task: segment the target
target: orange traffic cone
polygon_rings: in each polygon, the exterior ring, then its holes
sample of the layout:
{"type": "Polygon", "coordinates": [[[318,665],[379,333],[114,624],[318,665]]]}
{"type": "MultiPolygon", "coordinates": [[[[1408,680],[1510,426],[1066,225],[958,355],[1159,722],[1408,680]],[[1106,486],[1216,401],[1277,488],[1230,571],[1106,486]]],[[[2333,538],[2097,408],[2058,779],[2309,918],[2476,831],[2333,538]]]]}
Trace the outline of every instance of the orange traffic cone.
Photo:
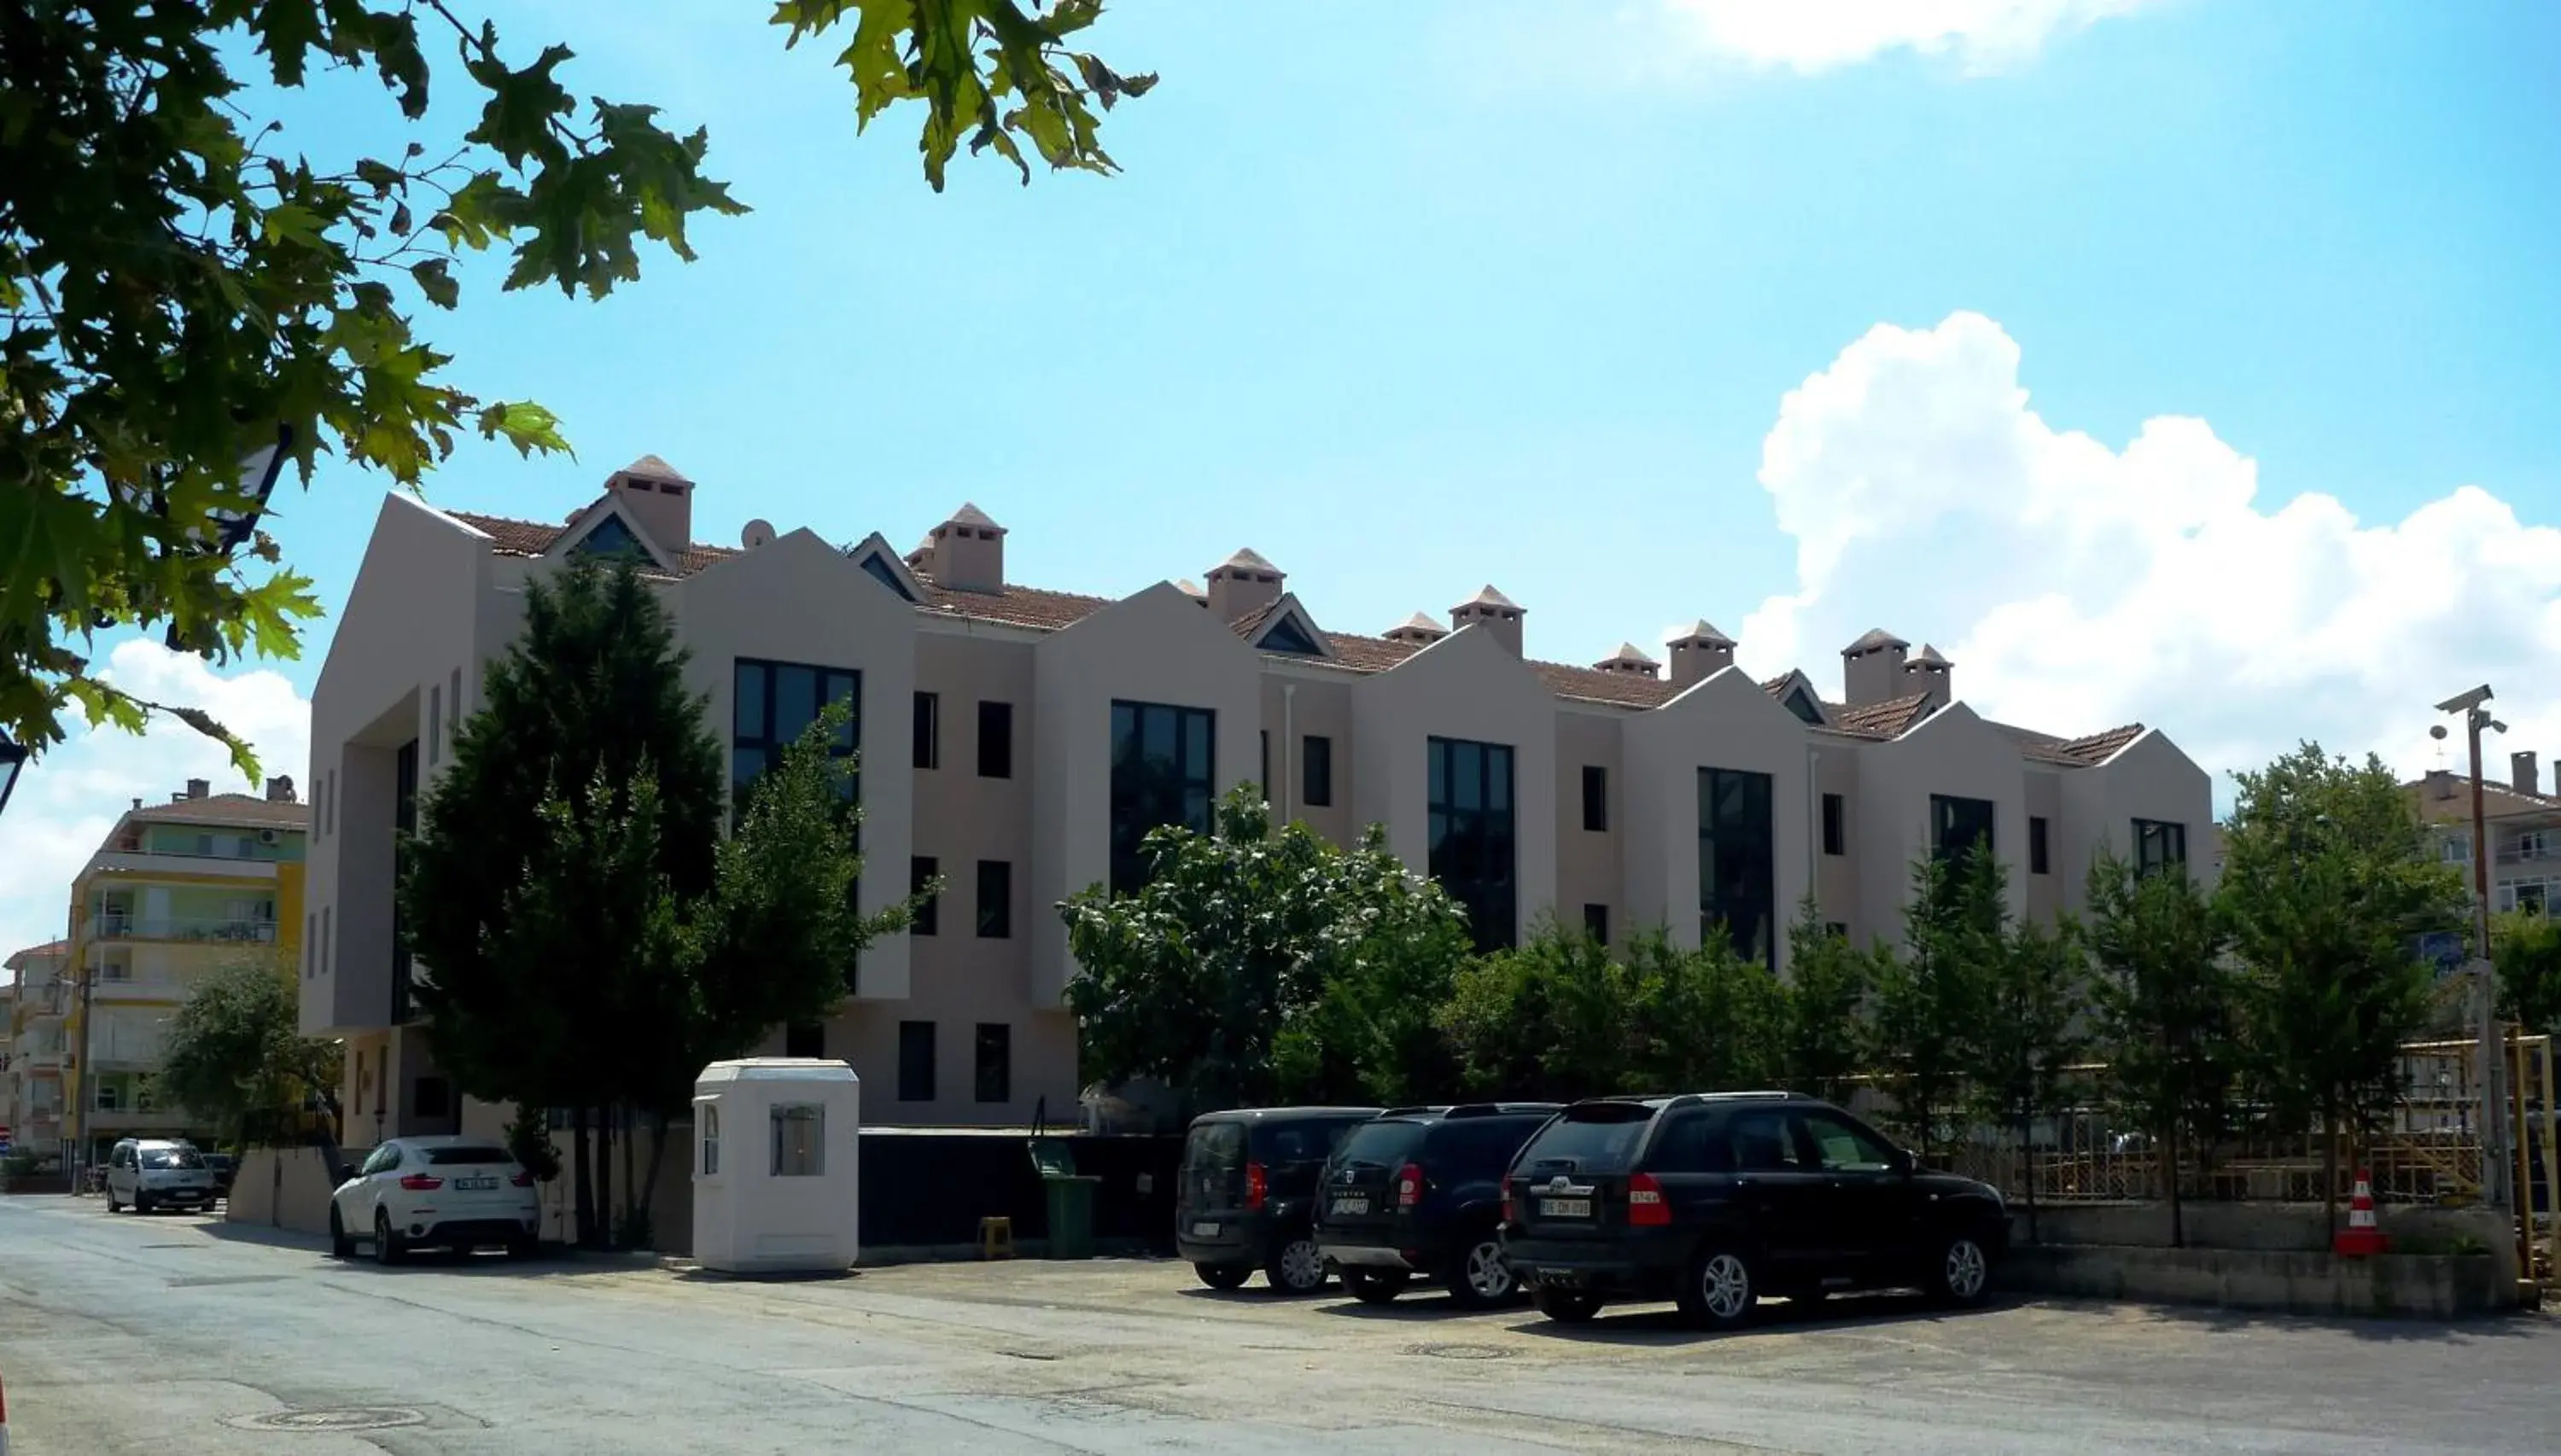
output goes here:
{"type": "Polygon", "coordinates": [[[2334,1240],[2334,1254],[2361,1258],[2386,1252],[2387,1243],[2378,1226],[2375,1206],[2368,1173],[2360,1169],[2357,1174],[2346,1227],[2338,1231],[2334,1240]]]}

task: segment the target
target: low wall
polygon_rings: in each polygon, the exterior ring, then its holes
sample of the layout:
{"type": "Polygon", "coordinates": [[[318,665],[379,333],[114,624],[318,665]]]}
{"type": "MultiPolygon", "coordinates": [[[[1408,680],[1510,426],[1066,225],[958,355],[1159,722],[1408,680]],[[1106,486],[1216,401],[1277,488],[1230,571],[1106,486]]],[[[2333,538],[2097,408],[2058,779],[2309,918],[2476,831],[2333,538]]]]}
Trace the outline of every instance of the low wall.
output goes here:
{"type": "Polygon", "coordinates": [[[2386,1255],[2358,1260],[2297,1251],[2044,1244],[2013,1247],[2000,1272],[2001,1286],[2017,1292],[2188,1305],[2297,1315],[2394,1317],[2449,1319],[2512,1309],[2520,1302],[2514,1277],[2503,1276],[2498,1260],[2488,1255],[2386,1255]]]}
{"type": "Polygon", "coordinates": [[[287,1229],[308,1234],[326,1234],[329,1198],[337,1182],[319,1150],[311,1148],[252,1149],[243,1157],[226,1204],[227,1221],[287,1229]]]}
{"type": "MultiPolygon", "coordinates": [[[[2327,1254],[2332,1244],[2324,1208],[2316,1205],[2201,1203],[2182,1206],[2182,1221],[2188,1249],[2327,1254]]],[[[2460,1249],[2485,1251],[2500,1277],[2512,1283],[2519,1277],[2514,1224],[2509,1217],[2487,1211],[2388,1205],[2378,1209],[2378,1225],[2394,1249],[2415,1254],[2454,1254],[2460,1249]]],[[[2168,1212],[2165,1204],[2040,1208],[2036,1216],[2037,1242],[2049,1245],[2167,1249],[2170,1245],[2168,1212]]],[[[2026,1243],[2029,1222],[2021,1206],[2011,1204],[2014,1243],[2026,1243]]],[[[2343,1205],[2339,1216],[2343,1226],[2347,1214],[2343,1205]]]]}

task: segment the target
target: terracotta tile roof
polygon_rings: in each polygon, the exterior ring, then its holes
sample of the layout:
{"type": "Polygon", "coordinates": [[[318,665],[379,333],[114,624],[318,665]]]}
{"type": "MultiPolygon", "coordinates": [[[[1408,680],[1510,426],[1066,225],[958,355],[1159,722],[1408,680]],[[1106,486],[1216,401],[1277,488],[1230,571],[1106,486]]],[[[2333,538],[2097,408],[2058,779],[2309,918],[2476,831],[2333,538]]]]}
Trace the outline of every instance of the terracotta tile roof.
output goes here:
{"type": "Polygon", "coordinates": [[[446,512],[453,518],[491,538],[495,549],[501,554],[532,557],[541,555],[562,533],[566,527],[462,512],[446,512]]]}
{"type": "Polygon", "coordinates": [[[1381,672],[1394,668],[1422,649],[1418,645],[1350,634],[1327,632],[1325,638],[1335,651],[1336,661],[1343,667],[1362,672],[1381,672]]]}
{"type": "Polygon", "coordinates": [[[163,823],[232,824],[304,828],[309,824],[310,807],[303,803],[274,801],[247,794],[227,793],[196,799],[144,804],[141,808],[129,811],[125,817],[128,822],[163,823]]]}
{"type": "MultiPolygon", "coordinates": [[[[2468,823],[2471,817],[2470,775],[2455,772],[2445,780],[2454,792],[2442,796],[2429,793],[2427,778],[2404,784],[2403,789],[2417,806],[2423,820],[2429,824],[2468,823]]],[[[2483,806],[2485,819],[2534,818],[2561,815],[2561,800],[2540,792],[2520,794],[2511,784],[2483,777],[2483,806]]]]}
{"type": "Polygon", "coordinates": [[[1906,696],[1874,704],[1851,706],[1825,704],[1825,710],[1832,727],[1864,736],[1887,738],[1900,736],[1928,714],[1932,696],[1925,693],[1906,696]]]}
{"type": "Polygon", "coordinates": [[[27,961],[36,959],[57,958],[67,955],[69,948],[68,940],[57,939],[41,944],[27,947],[12,953],[0,965],[18,966],[27,961]]]}
{"type": "Polygon", "coordinates": [[[1598,671],[1592,668],[1531,660],[1526,665],[1559,697],[1635,708],[1653,708],[1670,701],[1677,694],[1671,683],[1629,674],[1598,671]]]}
{"type": "Polygon", "coordinates": [[[2084,762],[2094,764],[2103,762],[2130,744],[2146,730],[2142,724],[2134,723],[2060,743],[2060,751],[2084,762]]]}
{"type": "Polygon", "coordinates": [[[995,591],[958,590],[940,587],[926,572],[918,572],[927,594],[925,606],[939,612],[1032,628],[1055,630],[1067,627],[1111,603],[1109,598],[1010,585],[995,591]]]}

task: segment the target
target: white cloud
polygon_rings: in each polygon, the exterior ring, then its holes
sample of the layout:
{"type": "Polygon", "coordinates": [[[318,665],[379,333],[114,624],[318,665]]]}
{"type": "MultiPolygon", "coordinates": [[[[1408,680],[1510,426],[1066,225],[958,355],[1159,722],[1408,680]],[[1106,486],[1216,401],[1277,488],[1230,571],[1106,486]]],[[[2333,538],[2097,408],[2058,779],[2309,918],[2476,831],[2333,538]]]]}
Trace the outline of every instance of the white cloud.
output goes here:
{"type": "Polygon", "coordinates": [[[2033,58],[2053,35],[2088,28],[2103,18],[2129,14],[2153,0],[1654,0],[1678,41],[1705,52],[1765,69],[1785,68],[1806,75],[1870,60],[1889,51],[1905,48],[1924,55],[1951,55],[1969,72],[1988,73],[2033,58]]]}
{"type": "Polygon", "coordinates": [[[1742,658],[1764,677],[1800,663],[1834,690],[1838,648],[1872,625],[1932,643],[1956,660],[1957,694],[1992,718],[2065,733],[2141,721],[2161,728],[2210,770],[2255,766],[2305,737],[2351,753],[2372,748],[2409,773],[2437,764],[2431,704],[2485,680],[2500,688],[2509,734],[2496,742],[2490,771],[2504,775],[2509,748],[2561,754],[2561,704],[2547,685],[2561,680],[2561,529],[2523,525],[2503,501],[2465,485],[2393,522],[2365,523],[2327,494],[2260,501],[2257,466],[2196,418],[2155,416],[2122,450],[2044,420],[2019,382],[2019,347],[1994,320],[1961,312],[1926,330],[1879,325],[1783,399],[1759,474],[1797,553],[1795,589],[1764,601],[1741,628],[1742,658]]]}
{"type": "MultiPolygon", "coordinates": [[[[66,739],[26,767],[0,823],[0,956],[65,934],[72,881],[133,799],[164,800],[191,778],[206,778],[217,792],[263,792],[241,777],[223,746],[177,724],[155,719],[145,736],[76,726],[66,739]]],[[[102,675],[119,687],[151,701],[200,707],[256,745],[266,773],[303,779],[308,759],[309,706],[280,673],[252,669],[226,678],[198,659],[137,639],[118,644],[109,655],[102,675]]]]}

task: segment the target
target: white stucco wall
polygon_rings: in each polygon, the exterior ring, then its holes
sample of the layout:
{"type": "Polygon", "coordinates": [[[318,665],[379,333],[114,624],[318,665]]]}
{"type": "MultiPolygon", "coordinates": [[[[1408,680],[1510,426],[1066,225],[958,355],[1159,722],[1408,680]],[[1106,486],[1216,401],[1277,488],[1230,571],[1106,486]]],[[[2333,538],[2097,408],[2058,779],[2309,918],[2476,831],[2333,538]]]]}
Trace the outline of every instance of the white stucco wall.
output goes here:
{"type": "Polygon", "coordinates": [[[1931,851],[1931,799],[1936,795],[1989,800],[1994,806],[1994,852],[2009,869],[2009,908],[2014,916],[2026,912],[2026,819],[2025,764],[2014,740],[1959,703],[1946,708],[1895,740],[1860,747],[1859,802],[1854,853],[1859,863],[1860,916],[1868,933],[1899,941],[1903,907],[1909,902],[1913,862],[1931,851]]]}
{"type": "Polygon", "coordinates": [[[1623,720],[1624,752],[1630,784],[1626,856],[1630,925],[1665,925],[1678,945],[1695,947],[1700,939],[1699,770],[1710,767],[1771,775],[1775,889],[1773,933],[1778,967],[1786,969],[1786,930],[1809,886],[1815,810],[1809,795],[1809,730],[1738,668],[1727,668],[1687,690],[1663,708],[1623,720]]]}
{"type": "Polygon", "coordinates": [[[2087,876],[2104,849],[2125,860],[2134,857],[2133,822],[2137,817],[2185,824],[2190,868],[2200,883],[2210,888],[2215,869],[2211,856],[2212,792],[2210,776],[2162,733],[2148,730],[2098,767],[2065,773],[2060,784],[2061,820],[2056,826],[2055,869],[2062,878],[2062,904],[2076,910],[2087,905],[2087,876]]]}

